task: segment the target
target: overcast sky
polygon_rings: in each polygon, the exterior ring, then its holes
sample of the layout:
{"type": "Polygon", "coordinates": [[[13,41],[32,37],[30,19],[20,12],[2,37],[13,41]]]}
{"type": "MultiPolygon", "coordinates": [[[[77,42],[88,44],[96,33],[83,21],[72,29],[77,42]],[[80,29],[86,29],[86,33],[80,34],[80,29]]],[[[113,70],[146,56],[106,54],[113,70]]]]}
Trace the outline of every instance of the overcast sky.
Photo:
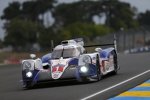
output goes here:
{"type": "MultiPolygon", "coordinates": [[[[138,10],[138,12],[145,12],[146,10],[150,10],[150,0],[119,0],[121,1],[128,2],[133,6],[135,6],[138,10]]],[[[0,0],[0,17],[2,15],[3,11],[3,10],[7,5],[8,7],[8,3],[15,1],[19,1],[22,2],[26,0],[0,0]]],[[[4,30],[2,29],[4,21],[0,20],[0,38],[3,38],[4,36],[4,30]]],[[[79,0],[59,0],[59,2],[68,2],[77,1],[79,0]]]]}

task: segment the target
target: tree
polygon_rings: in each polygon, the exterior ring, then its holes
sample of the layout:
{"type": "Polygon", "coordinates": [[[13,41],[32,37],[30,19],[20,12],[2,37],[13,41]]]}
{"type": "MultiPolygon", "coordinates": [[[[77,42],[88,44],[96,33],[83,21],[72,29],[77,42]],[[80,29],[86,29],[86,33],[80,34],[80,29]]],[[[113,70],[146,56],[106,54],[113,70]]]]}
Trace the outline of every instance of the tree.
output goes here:
{"type": "Polygon", "coordinates": [[[51,40],[53,40],[57,42],[58,37],[61,37],[59,35],[55,34],[55,32],[53,32],[53,29],[50,27],[49,28],[42,28],[42,29],[40,29],[40,33],[39,33],[38,42],[43,49],[47,49],[47,48],[50,49],[51,46],[51,40]],[[58,37],[57,36],[58,36],[58,37]]]}
{"type": "Polygon", "coordinates": [[[1,20],[2,19],[10,20],[17,17],[20,17],[21,13],[21,8],[20,10],[21,4],[18,2],[13,2],[9,4],[9,6],[4,9],[3,13],[5,13],[1,16],[1,20]]]}
{"type": "Polygon", "coordinates": [[[30,21],[26,21],[18,19],[13,19],[9,24],[5,25],[5,27],[7,31],[5,38],[4,37],[5,43],[6,45],[10,45],[14,47],[15,50],[18,50],[18,47],[24,49],[22,48],[26,49],[24,48],[29,45],[31,47],[33,43],[36,43],[37,38],[37,34],[36,34],[38,31],[38,26],[34,23],[30,21]]]}
{"type": "Polygon", "coordinates": [[[150,23],[150,11],[147,10],[145,13],[140,13],[138,17],[138,22],[139,20],[140,25],[148,25],[149,27],[150,23]]]}
{"type": "MultiPolygon", "coordinates": [[[[37,0],[33,1],[27,1],[23,3],[22,7],[23,9],[22,8],[22,13],[25,19],[31,20],[35,22],[40,22],[39,15],[41,14],[42,15],[49,10],[50,10],[54,7],[53,4],[56,3],[56,0],[37,0]]],[[[42,20],[41,22],[43,22],[42,20]]]]}
{"type": "Polygon", "coordinates": [[[57,0],[28,0],[21,4],[18,2],[14,2],[10,3],[8,7],[5,8],[2,18],[7,20],[5,26],[6,32],[5,43],[11,45],[15,46],[16,49],[17,47],[18,46],[23,47],[23,45],[34,44],[32,43],[37,42],[43,47],[49,46],[51,38],[53,40],[52,36],[55,36],[55,41],[57,41],[57,43],[62,40],[67,39],[78,37],[82,37],[90,40],[94,40],[95,36],[101,35],[114,31],[118,31],[122,27],[125,29],[133,28],[138,26],[138,22],[134,19],[135,13],[133,9],[131,8],[130,4],[123,2],[118,1],[120,0],[82,0],[75,2],[65,4],[65,3],[60,4],[56,4],[57,0]],[[49,12],[50,10],[55,20],[54,25],[47,28],[44,24],[43,22],[45,13],[49,12]],[[96,25],[93,20],[94,15],[99,16],[99,18],[104,17],[101,15],[105,15],[106,19],[105,25],[96,25]],[[17,43],[17,38],[21,42],[17,43]],[[18,38],[21,37],[22,39],[18,38]]]}
{"type": "Polygon", "coordinates": [[[121,26],[122,27],[125,29],[133,28],[138,27],[138,23],[134,18],[135,15],[134,10],[136,8],[132,9],[129,3],[121,2],[120,2],[117,0],[106,0],[108,1],[104,1],[103,4],[104,8],[103,8],[106,14],[106,22],[105,24],[110,27],[111,27],[117,31],[120,30],[121,26]]]}
{"type": "MultiPolygon", "coordinates": [[[[6,34],[4,39],[4,43],[7,45],[11,45],[16,49],[26,47],[31,47],[35,42],[39,42],[37,40],[39,35],[44,37],[45,34],[39,33],[43,31],[40,30],[44,30],[43,20],[45,19],[39,19],[39,15],[44,15],[44,13],[45,13],[53,8],[54,6],[53,4],[57,1],[55,0],[34,0],[32,1],[26,1],[22,4],[21,4],[18,2],[14,2],[10,3],[8,7],[5,8],[4,13],[1,18],[7,20],[4,26],[5,31],[6,29],[6,34]]],[[[44,40],[47,41],[49,40],[44,40]]]]}
{"type": "Polygon", "coordinates": [[[78,22],[83,22],[94,23],[93,20],[93,16],[95,15],[99,15],[99,12],[100,14],[102,8],[101,1],[94,1],[86,0],[88,1],[83,0],[81,1],[75,2],[67,4],[60,4],[57,6],[55,8],[53,13],[55,18],[55,26],[59,27],[57,28],[61,27],[60,28],[64,26],[78,22]]]}
{"type": "Polygon", "coordinates": [[[70,25],[63,28],[61,34],[62,32],[61,36],[62,35],[61,37],[63,37],[63,39],[77,38],[81,37],[87,40],[88,41],[93,41],[91,40],[95,39],[96,36],[101,36],[109,33],[112,32],[112,29],[109,28],[104,25],[97,25],[89,23],[84,23],[76,22],[78,23],[74,23],[70,25]]]}
{"type": "Polygon", "coordinates": [[[131,7],[129,3],[121,2],[118,0],[93,0],[95,1],[87,0],[82,0],[77,2],[66,4],[61,4],[55,7],[54,11],[55,23],[56,28],[62,28],[63,26],[67,26],[70,24],[72,24],[78,22],[83,22],[94,23],[93,20],[93,16],[95,15],[99,16],[100,19],[101,17],[101,16],[104,12],[105,14],[106,20],[105,25],[106,25],[112,28],[117,31],[120,30],[121,27],[125,27],[123,28],[126,29],[138,27],[138,22],[134,19],[135,15],[134,9],[131,7]]]}

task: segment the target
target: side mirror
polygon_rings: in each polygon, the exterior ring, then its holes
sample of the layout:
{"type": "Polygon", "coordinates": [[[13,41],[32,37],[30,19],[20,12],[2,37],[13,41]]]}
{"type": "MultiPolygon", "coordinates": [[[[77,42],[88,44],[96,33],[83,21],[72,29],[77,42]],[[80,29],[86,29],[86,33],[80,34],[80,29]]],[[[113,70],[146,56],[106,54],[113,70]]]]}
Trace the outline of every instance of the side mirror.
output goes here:
{"type": "Polygon", "coordinates": [[[101,52],[103,50],[100,48],[95,48],[96,53],[97,52],[101,52]]]}
{"type": "Polygon", "coordinates": [[[36,56],[35,54],[30,54],[30,56],[33,60],[36,56]]]}

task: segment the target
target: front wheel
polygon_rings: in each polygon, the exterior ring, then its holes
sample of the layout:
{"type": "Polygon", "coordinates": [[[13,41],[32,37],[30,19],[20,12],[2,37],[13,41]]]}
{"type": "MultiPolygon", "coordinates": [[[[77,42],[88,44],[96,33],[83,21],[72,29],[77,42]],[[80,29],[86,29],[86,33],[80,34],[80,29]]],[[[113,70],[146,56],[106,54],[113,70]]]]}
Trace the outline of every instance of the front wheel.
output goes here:
{"type": "Polygon", "coordinates": [[[34,88],[32,87],[34,86],[32,82],[28,81],[26,82],[24,82],[23,87],[23,88],[28,89],[34,88]]]}
{"type": "Polygon", "coordinates": [[[90,79],[87,77],[82,77],[81,80],[81,82],[86,83],[90,82],[90,79]]]}
{"type": "Polygon", "coordinates": [[[97,76],[97,81],[100,81],[102,78],[102,74],[100,69],[99,56],[97,54],[96,59],[96,64],[97,76]]]}

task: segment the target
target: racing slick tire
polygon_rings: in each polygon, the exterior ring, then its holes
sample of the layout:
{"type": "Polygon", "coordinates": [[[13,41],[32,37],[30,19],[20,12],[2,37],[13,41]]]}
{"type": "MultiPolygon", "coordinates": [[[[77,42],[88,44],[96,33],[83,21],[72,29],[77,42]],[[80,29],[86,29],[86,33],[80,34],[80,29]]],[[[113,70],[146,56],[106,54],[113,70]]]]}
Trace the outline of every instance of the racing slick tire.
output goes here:
{"type": "Polygon", "coordinates": [[[34,85],[33,84],[31,81],[28,81],[24,83],[23,88],[26,89],[32,89],[34,85]]]}
{"type": "Polygon", "coordinates": [[[97,54],[96,58],[96,62],[97,74],[96,81],[100,81],[102,78],[102,74],[100,69],[99,56],[97,54]]]}
{"type": "Polygon", "coordinates": [[[113,51],[113,57],[114,61],[113,59],[114,63],[114,72],[113,70],[112,74],[115,75],[118,73],[118,66],[117,55],[116,51],[113,51]]]}
{"type": "Polygon", "coordinates": [[[85,83],[90,82],[90,79],[87,77],[82,77],[81,79],[82,81],[81,82],[85,83]]]}

